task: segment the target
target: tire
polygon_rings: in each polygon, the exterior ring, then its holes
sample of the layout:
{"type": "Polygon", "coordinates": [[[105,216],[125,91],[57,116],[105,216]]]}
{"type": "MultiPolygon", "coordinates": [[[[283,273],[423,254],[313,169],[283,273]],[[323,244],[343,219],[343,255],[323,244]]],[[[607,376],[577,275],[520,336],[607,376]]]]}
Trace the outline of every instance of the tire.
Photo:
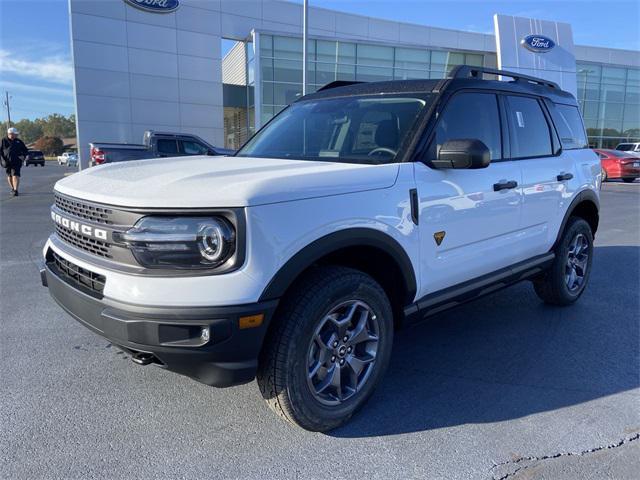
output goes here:
{"type": "Polygon", "coordinates": [[[536,294],[546,303],[551,305],[564,306],[574,303],[582,294],[588,283],[593,256],[593,236],[590,226],[584,219],[571,216],[555,249],[555,258],[551,267],[544,275],[533,282],[536,294]],[[571,274],[572,270],[575,275],[572,280],[571,274]]]}
{"type": "Polygon", "coordinates": [[[317,267],[303,276],[283,300],[268,334],[259,361],[257,381],[263,397],[274,412],[291,423],[311,431],[328,431],[346,423],[371,395],[384,374],[390,359],[393,337],[393,321],[391,305],[384,290],[369,276],[357,270],[336,266],[317,267]],[[336,325],[346,323],[350,312],[357,326],[366,325],[357,336],[358,328],[340,330],[336,325]],[[356,387],[349,391],[347,385],[356,387]],[[340,383],[339,390],[334,383],[340,383]]]}
{"type": "Polygon", "coordinates": [[[635,181],[635,178],[622,178],[622,180],[626,183],[631,183],[635,181]]]}

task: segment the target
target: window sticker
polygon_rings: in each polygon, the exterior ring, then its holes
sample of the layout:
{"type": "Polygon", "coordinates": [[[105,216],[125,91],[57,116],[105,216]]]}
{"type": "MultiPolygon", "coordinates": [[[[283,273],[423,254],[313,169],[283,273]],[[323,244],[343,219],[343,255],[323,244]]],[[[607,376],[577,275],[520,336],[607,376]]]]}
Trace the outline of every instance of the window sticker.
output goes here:
{"type": "Polygon", "coordinates": [[[522,112],[518,111],[516,111],[516,114],[518,125],[520,128],[524,128],[525,126],[524,120],[522,112]]]}

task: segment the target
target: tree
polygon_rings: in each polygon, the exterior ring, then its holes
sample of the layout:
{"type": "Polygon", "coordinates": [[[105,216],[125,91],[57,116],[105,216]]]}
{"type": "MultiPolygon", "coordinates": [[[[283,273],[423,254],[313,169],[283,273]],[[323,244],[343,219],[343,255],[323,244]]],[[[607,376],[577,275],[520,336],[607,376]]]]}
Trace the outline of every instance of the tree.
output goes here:
{"type": "Polygon", "coordinates": [[[14,124],[20,133],[20,137],[25,144],[29,144],[35,141],[44,135],[43,131],[42,126],[28,119],[22,119],[14,124]]]}
{"type": "Polygon", "coordinates": [[[64,145],[62,140],[58,137],[48,136],[44,136],[36,141],[35,146],[37,150],[41,150],[46,156],[56,156],[62,154],[64,150],[64,145]]]}
{"type": "MultiPolygon", "coordinates": [[[[62,137],[76,137],[75,122],[75,114],[68,117],[58,114],[52,114],[43,118],[36,118],[35,120],[23,119],[17,122],[13,122],[13,126],[19,130],[22,140],[28,144],[34,142],[42,136],[62,137]]],[[[2,131],[0,136],[4,135],[9,125],[5,122],[1,122],[2,131]]]]}

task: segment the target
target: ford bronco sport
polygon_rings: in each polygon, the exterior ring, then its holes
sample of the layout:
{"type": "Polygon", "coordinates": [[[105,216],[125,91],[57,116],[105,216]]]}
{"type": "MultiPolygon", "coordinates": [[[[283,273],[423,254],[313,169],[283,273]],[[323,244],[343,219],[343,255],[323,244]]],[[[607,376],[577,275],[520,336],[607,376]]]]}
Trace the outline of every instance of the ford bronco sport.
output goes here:
{"type": "Polygon", "coordinates": [[[212,386],[225,387],[257,379],[263,397],[277,414],[308,430],[325,431],[343,424],[371,395],[389,363],[394,330],[438,312],[525,279],[545,303],[563,306],[577,301],[588,283],[599,214],[600,161],[588,144],[575,98],[552,82],[494,69],[460,66],[447,79],[394,81],[375,83],[335,82],[291,104],[254,135],[234,157],[201,157],[146,160],[99,166],[58,181],[51,213],[55,228],[44,249],[43,281],[53,297],[74,319],[128,353],[137,364],[155,364],[212,386]],[[484,74],[507,76],[511,81],[483,79],[484,74]]]}

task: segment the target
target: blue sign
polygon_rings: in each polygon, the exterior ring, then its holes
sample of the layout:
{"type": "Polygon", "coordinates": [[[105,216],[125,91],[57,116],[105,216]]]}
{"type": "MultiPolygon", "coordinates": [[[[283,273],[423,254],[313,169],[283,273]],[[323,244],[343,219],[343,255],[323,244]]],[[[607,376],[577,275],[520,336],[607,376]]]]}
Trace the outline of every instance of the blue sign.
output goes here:
{"type": "Polygon", "coordinates": [[[545,36],[541,35],[528,35],[521,40],[521,45],[533,52],[540,53],[544,53],[549,51],[555,47],[555,42],[551,39],[545,36]]]}
{"type": "Polygon", "coordinates": [[[157,13],[167,13],[175,11],[179,6],[179,0],[126,0],[124,1],[134,7],[147,11],[157,13]]]}

